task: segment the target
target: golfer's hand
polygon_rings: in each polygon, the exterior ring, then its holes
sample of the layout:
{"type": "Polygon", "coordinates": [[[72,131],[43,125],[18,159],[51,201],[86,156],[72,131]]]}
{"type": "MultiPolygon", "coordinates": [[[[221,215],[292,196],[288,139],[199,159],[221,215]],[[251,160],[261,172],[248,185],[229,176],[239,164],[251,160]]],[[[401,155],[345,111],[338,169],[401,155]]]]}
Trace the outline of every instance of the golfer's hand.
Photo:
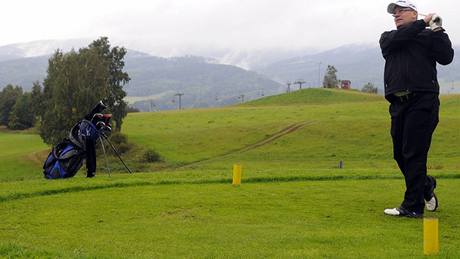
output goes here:
{"type": "Polygon", "coordinates": [[[434,16],[433,14],[432,20],[429,22],[430,28],[433,31],[437,31],[442,30],[442,18],[439,16],[435,14],[434,16]]]}
{"type": "Polygon", "coordinates": [[[432,19],[435,14],[436,13],[430,13],[424,17],[423,20],[424,20],[426,25],[429,26],[432,19]]]}

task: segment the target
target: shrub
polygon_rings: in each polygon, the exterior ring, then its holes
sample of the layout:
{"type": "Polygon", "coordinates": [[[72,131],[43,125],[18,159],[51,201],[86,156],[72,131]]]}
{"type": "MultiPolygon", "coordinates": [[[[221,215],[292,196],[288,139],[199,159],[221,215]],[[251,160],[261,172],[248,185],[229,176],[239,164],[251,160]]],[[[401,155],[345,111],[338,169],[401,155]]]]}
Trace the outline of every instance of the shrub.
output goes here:
{"type": "Polygon", "coordinates": [[[121,144],[117,144],[115,148],[117,149],[120,154],[125,153],[129,151],[130,149],[131,151],[132,146],[131,144],[125,143],[119,143],[121,144]]]}
{"type": "Polygon", "coordinates": [[[119,132],[113,132],[111,136],[110,137],[110,141],[114,146],[116,150],[120,153],[125,153],[132,149],[133,145],[129,143],[128,144],[128,140],[127,136],[119,132]]]}
{"type": "Polygon", "coordinates": [[[364,85],[361,91],[364,92],[368,93],[372,93],[377,94],[378,92],[378,88],[373,85],[373,84],[369,82],[365,85],[364,85]]]}
{"type": "Polygon", "coordinates": [[[113,132],[110,137],[110,140],[113,144],[117,144],[118,145],[123,143],[127,144],[128,142],[127,136],[119,132],[113,132]]]}
{"type": "Polygon", "coordinates": [[[150,150],[146,150],[143,156],[143,161],[148,162],[158,162],[162,160],[160,154],[154,150],[152,149],[148,149],[150,150]]]}

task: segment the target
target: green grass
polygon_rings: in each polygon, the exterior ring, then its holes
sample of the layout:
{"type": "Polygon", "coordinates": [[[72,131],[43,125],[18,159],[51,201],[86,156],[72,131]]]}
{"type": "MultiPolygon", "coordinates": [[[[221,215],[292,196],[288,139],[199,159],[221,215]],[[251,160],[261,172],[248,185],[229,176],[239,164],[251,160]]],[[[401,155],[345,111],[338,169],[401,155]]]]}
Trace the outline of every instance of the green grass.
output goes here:
{"type": "MultiPolygon", "coordinates": [[[[230,163],[240,161],[248,165],[257,164],[258,170],[270,170],[274,164],[287,169],[330,169],[336,167],[340,160],[344,161],[346,168],[359,169],[381,169],[396,168],[392,156],[391,139],[389,133],[389,125],[388,104],[380,97],[370,95],[373,101],[360,100],[352,103],[271,106],[247,106],[208,110],[191,110],[154,113],[141,113],[129,115],[123,131],[129,134],[130,140],[139,145],[151,147],[164,156],[167,162],[174,165],[181,165],[203,160],[212,159],[205,163],[205,167],[220,168],[230,163]],[[271,143],[246,152],[237,152],[245,147],[258,142],[291,125],[306,121],[306,126],[271,143]]],[[[460,97],[446,97],[446,103],[442,103],[440,123],[434,136],[430,156],[429,166],[433,169],[459,170],[458,151],[460,120],[458,113],[460,109],[460,97]]],[[[303,91],[275,97],[291,99],[291,95],[298,93],[301,96],[319,91],[341,95],[347,100],[352,96],[369,96],[360,93],[331,90],[308,89],[303,91]]]]}
{"type": "MultiPolygon", "coordinates": [[[[122,130],[135,145],[134,151],[122,156],[129,166],[145,172],[132,175],[116,173],[109,177],[101,167],[105,163],[103,159],[98,160],[100,168],[96,178],[87,180],[81,172],[73,179],[50,181],[41,180],[41,161],[37,161],[35,152],[46,155],[46,147],[36,135],[0,131],[1,152],[0,190],[0,257],[141,258],[163,257],[222,258],[234,257],[311,258],[409,258],[423,258],[422,220],[387,218],[382,213],[384,208],[398,205],[402,198],[404,182],[392,158],[389,125],[388,104],[379,96],[336,90],[309,89],[285,95],[271,97],[237,106],[224,108],[128,114],[122,130]],[[146,148],[159,151],[166,162],[159,164],[144,164],[139,157],[146,148]],[[243,184],[239,187],[231,187],[231,170],[234,163],[243,164],[243,184]],[[281,137],[285,128],[303,126],[281,137]],[[344,163],[345,169],[336,168],[341,159],[344,163]]],[[[459,115],[460,99],[459,95],[442,97],[440,123],[434,136],[430,153],[429,172],[438,178],[437,194],[441,200],[440,211],[426,215],[440,218],[441,258],[456,258],[460,256],[458,245],[460,239],[458,218],[460,207],[457,197],[460,184],[459,115]]],[[[124,170],[116,159],[111,156],[110,161],[115,172],[124,170]]]]}
{"type": "Polygon", "coordinates": [[[272,106],[289,105],[322,104],[331,104],[355,102],[372,101],[378,101],[382,99],[382,97],[377,95],[372,94],[368,94],[356,91],[350,90],[324,89],[313,88],[309,88],[311,89],[306,89],[289,93],[288,94],[271,96],[253,101],[248,102],[243,106],[272,106]],[[346,91],[345,95],[343,91],[346,91]]]}
{"type": "MultiPolygon", "coordinates": [[[[271,182],[248,183],[235,188],[228,183],[194,184],[140,182],[131,186],[112,187],[55,193],[50,193],[1,203],[3,213],[0,217],[0,240],[5,240],[0,249],[4,256],[18,254],[49,255],[53,257],[99,257],[106,258],[121,257],[276,257],[338,257],[345,258],[368,257],[386,258],[397,257],[422,257],[422,220],[386,218],[381,211],[384,206],[393,206],[403,189],[401,180],[378,179],[373,180],[358,180],[271,182]]],[[[442,209],[434,215],[440,218],[442,257],[458,257],[459,227],[456,216],[460,209],[456,196],[460,181],[456,180],[439,180],[439,194],[443,202],[442,209]]],[[[84,179],[69,180],[81,183],[84,179]]]]}
{"type": "Polygon", "coordinates": [[[32,177],[42,177],[42,174],[37,173],[36,152],[43,152],[47,147],[42,141],[38,135],[34,134],[22,134],[18,132],[10,132],[0,131],[0,145],[1,149],[0,154],[0,159],[1,163],[0,170],[0,180],[14,180],[32,177]]]}

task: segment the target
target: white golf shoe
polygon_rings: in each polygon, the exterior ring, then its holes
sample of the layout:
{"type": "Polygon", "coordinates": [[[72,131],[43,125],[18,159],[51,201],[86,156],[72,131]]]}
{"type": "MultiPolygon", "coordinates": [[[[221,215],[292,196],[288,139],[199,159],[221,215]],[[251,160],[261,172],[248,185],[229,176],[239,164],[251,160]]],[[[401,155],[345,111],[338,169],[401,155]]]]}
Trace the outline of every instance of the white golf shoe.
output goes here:
{"type": "Polygon", "coordinates": [[[405,217],[415,218],[419,218],[423,217],[423,214],[409,211],[406,209],[402,207],[400,207],[398,208],[385,209],[384,211],[384,214],[392,216],[405,217]]]}
{"type": "Polygon", "coordinates": [[[433,192],[433,195],[431,199],[427,201],[426,199],[425,201],[425,205],[427,210],[433,212],[434,210],[435,212],[438,207],[438,200],[435,194],[433,192]]]}

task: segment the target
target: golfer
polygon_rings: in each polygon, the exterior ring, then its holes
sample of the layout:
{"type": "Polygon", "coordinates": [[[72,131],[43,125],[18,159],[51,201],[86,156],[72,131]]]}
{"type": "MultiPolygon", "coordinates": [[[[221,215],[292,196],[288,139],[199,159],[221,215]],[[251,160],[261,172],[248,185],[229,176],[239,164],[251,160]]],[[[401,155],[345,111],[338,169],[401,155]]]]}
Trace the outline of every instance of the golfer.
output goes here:
{"type": "Polygon", "coordinates": [[[391,116],[391,132],[394,157],[405,179],[406,189],[403,201],[399,207],[383,210],[386,215],[422,218],[424,211],[424,206],[429,211],[435,211],[438,206],[438,200],[434,192],[436,181],[433,176],[427,176],[427,158],[432,136],[438,122],[439,106],[439,87],[437,76],[436,63],[446,65],[452,62],[454,54],[450,40],[443,27],[441,18],[432,12],[419,20],[416,4],[406,0],[399,0],[389,4],[387,10],[394,18],[396,29],[384,32],[381,36],[380,43],[382,54],[385,60],[384,79],[385,97],[390,103],[389,112],[391,116]]]}

